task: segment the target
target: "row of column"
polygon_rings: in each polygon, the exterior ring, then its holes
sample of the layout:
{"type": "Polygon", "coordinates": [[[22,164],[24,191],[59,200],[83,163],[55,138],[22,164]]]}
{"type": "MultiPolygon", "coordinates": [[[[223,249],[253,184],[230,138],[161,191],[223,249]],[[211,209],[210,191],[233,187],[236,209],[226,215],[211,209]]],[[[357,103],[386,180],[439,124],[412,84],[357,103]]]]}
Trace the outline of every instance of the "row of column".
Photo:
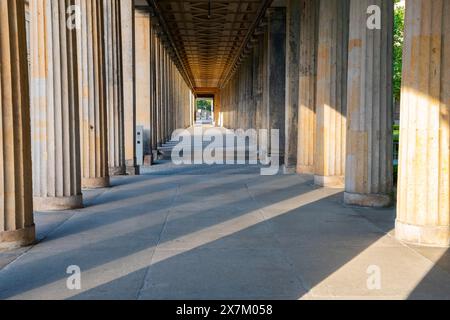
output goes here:
{"type": "MultiPolygon", "coordinates": [[[[110,175],[138,174],[136,150],[136,106],[137,102],[136,73],[134,0],[9,0],[0,2],[0,155],[0,247],[13,247],[31,244],[35,238],[33,210],[48,211],[79,208],[83,206],[82,188],[110,187],[110,175]],[[29,42],[27,46],[26,9],[29,14],[29,42]]],[[[168,50],[159,42],[158,60],[148,52],[147,60],[152,59],[152,87],[146,88],[141,92],[148,92],[154,102],[146,106],[152,116],[152,130],[162,133],[154,136],[162,142],[169,140],[171,132],[178,126],[188,127],[191,120],[186,112],[191,104],[191,93],[168,54],[168,50]]],[[[159,40],[154,36],[154,49],[159,40]]],[[[156,141],[152,147],[157,148],[156,141]]]]}
{"type": "Polygon", "coordinates": [[[392,49],[393,1],[307,0],[289,0],[286,8],[273,8],[267,18],[267,29],[262,37],[262,45],[253,50],[261,55],[256,59],[249,57],[223,91],[225,107],[233,121],[226,121],[225,125],[234,128],[251,128],[252,121],[239,121],[253,116],[258,122],[253,128],[280,129],[280,152],[284,157],[285,171],[290,172],[295,168],[298,173],[314,174],[316,185],[328,187],[346,187],[346,202],[352,204],[382,206],[389,204],[392,188],[392,49]],[[245,75],[264,78],[262,89],[265,94],[260,117],[255,117],[252,109],[247,104],[254,105],[258,95],[244,95],[243,99],[238,99],[242,92],[252,92],[252,85],[245,82],[245,75]],[[381,19],[384,24],[380,31],[367,28],[367,8],[374,3],[381,8],[381,19]],[[253,61],[262,64],[263,72],[258,74],[258,68],[252,67],[253,61]]]}
{"type": "MultiPolygon", "coordinates": [[[[291,0],[287,2],[286,25],[286,38],[284,44],[276,41],[281,29],[275,19],[284,12],[282,8],[276,8],[268,17],[265,33],[229,84],[223,89],[221,98],[226,127],[245,129],[248,121],[238,121],[253,114],[247,106],[261,100],[262,109],[257,111],[255,128],[278,129],[286,134],[279,142],[284,143],[285,167],[288,172],[295,166],[298,173],[314,174],[316,184],[327,187],[345,188],[345,203],[352,205],[383,207],[391,204],[393,195],[393,151],[392,140],[393,112],[392,83],[393,1],[371,0],[291,0]],[[259,97],[258,90],[252,91],[243,79],[243,73],[263,77],[263,98],[259,97]],[[373,14],[381,23],[381,28],[369,28],[368,20],[373,14]],[[235,97],[238,92],[253,92],[242,102],[235,97]],[[262,71],[257,67],[248,67],[253,64],[262,65],[262,71]],[[381,10],[367,10],[374,5],[381,10]],[[284,98],[278,94],[278,89],[283,90],[284,98]]],[[[440,0],[407,0],[403,82],[402,86],[400,148],[396,233],[399,239],[413,243],[450,246],[450,151],[450,96],[448,87],[450,74],[450,3],[440,0]]]]}
{"type": "Polygon", "coordinates": [[[137,125],[143,128],[143,151],[145,159],[144,164],[150,164],[156,157],[158,147],[171,140],[172,133],[177,129],[184,129],[193,124],[194,105],[192,92],[175,64],[168,47],[159,38],[157,29],[153,26],[153,22],[148,11],[141,9],[135,11],[136,19],[135,31],[136,37],[136,63],[138,92],[143,92],[137,96],[137,125]]]}
{"type": "Polygon", "coordinates": [[[236,73],[220,92],[221,108],[223,115],[223,126],[232,129],[264,129],[271,128],[280,130],[280,135],[283,142],[280,149],[284,149],[285,107],[285,51],[286,31],[285,8],[270,8],[267,14],[265,26],[262,33],[256,36],[253,41],[254,45],[250,54],[242,63],[236,73]]]}

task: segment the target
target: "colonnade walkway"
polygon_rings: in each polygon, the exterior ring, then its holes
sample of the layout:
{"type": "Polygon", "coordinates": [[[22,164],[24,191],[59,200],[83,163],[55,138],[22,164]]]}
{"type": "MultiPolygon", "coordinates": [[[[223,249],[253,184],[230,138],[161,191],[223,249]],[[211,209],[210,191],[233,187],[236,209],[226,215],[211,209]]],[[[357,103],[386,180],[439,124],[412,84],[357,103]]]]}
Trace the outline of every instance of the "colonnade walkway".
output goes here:
{"type": "Polygon", "coordinates": [[[34,213],[39,242],[32,247],[0,252],[0,299],[280,299],[383,298],[391,299],[450,298],[450,257],[446,249],[413,247],[398,242],[393,236],[395,209],[352,208],[343,204],[342,190],[315,187],[311,176],[293,175],[260,176],[260,166],[228,165],[192,165],[176,166],[169,161],[162,161],[142,176],[113,177],[112,188],[84,192],[86,208],[64,212],[34,213]],[[81,271],[81,290],[68,290],[69,266],[78,266],[81,271]]]}

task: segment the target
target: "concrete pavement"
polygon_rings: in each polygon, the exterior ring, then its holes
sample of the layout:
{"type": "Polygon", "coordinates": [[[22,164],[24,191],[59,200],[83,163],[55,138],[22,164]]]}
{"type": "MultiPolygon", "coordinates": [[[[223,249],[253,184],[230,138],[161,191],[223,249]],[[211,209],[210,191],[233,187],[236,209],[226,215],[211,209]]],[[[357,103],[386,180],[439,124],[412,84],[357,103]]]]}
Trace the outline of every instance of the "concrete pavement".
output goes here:
{"type": "Polygon", "coordinates": [[[154,167],[142,176],[113,178],[113,188],[85,192],[86,208],[74,211],[35,214],[39,241],[34,247],[0,253],[0,298],[5,299],[346,299],[385,299],[450,298],[450,257],[446,249],[419,248],[404,245],[393,238],[395,209],[366,209],[343,206],[342,190],[318,188],[313,185],[312,177],[295,175],[261,176],[259,167],[239,166],[189,166],[177,167],[167,162],[154,167]],[[81,290],[67,290],[67,268],[73,264],[81,268],[81,290]],[[380,280],[379,287],[372,288],[380,280]]]}

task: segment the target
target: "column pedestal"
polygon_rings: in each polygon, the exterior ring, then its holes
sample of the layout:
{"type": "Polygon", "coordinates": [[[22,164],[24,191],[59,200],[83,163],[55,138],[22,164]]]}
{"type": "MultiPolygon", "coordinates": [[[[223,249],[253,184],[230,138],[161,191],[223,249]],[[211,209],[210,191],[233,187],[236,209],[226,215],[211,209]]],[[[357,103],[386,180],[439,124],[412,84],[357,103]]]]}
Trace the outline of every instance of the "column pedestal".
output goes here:
{"type": "Polygon", "coordinates": [[[60,211],[72,209],[76,209],[83,208],[83,195],[74,195],[76,196],[60,197],[34,197],[33,201],[34,205],[34,211],[60,211]]]}
{"type": "Polygon", "coordinates": [[[83,189],[89,189],[106,188],[110,187],[110,178],[108,177],[99,177],[97,178],[85,178],[83,179],[83,183],[82,185],[83,189]]]}

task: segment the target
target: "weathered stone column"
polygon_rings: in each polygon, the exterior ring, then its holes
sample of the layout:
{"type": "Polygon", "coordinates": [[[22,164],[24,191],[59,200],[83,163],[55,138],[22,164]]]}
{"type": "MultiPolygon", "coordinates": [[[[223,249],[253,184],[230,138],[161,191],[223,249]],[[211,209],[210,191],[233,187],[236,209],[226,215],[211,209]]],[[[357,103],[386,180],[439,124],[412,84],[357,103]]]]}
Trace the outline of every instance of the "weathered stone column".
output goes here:
{"type": "MultiPolygon", "coordinates": [[[[263,129],[264,123],[263,125],[264,113],[264,92],[263,88],[264,84],[264,78],[265,70],[263,62],[263,57],[264,49],[263,51],[264,43],[264,37],[262,34],[258,34],[257,38],[255,39],[256,45],[253,50],[253,56],[254,68],[253,66],[254,73],[253,77],[254,81],[254,93],[256,113],[256,129],[263,129]]],[[[228,112],[224,111],[225,116],[228,112]]]]}
{"type": "Polygon", "coordinates": [[[157,127],[157,146],[160,147],[164,143],[163,138],[163,126],[162,122],[163,118],[162,116],[163,110],[163,88],[162,65],[162,47],[160,39],[156,35],[155,40],[156,40],[155,45],[155,67],[156,71],[157,93],[157,115],[156,119],[157,127]]]}
{"type": "Polygon", "coordinates": [[[393,112],[392,74],[393,20],[394,9],[392,0],[351,0],[350,9],[348,84],[347,113],[348,130],[347,135],[347,151],[345,185],[345,203],[353,205],[382,207],[387,206],[391,203],[391,194],[393,190],[393,142],[392,138],[393,112]],[[372,4],[381,8],[381,29],[368,29],[367,24],[368,16],[366,11],[372,4]]]}
{"type": "Polygon", "coordinates": [[[320,4],[319,0],[301,0],[300,33],[300,44],[299,89],[298,140],[297,173],[302,174],[314,174],[315,169],[314,164],[314,157],[316,134],[316,88],[317,66],[318,25],[318,16],[320,4]]]}
{"type": "Polygon", "coordinates": [[[396,234],[398,239],[421,245],[440,246],[449,247],[450,241],[450,75],[450,2],[445,0],[407,0],[406,10],[403,78],[401,103],[400,148],[396,234]]]}
{"type": "Polygon", "coordinates": [[[83,206],[81,187],[81,180],[79,128],[79,109],[76,34],[75,26],[66,26],[66,13],[69,7],[75,4],[75,0],[60,1],[48,0],[30,0],[31,93],[31,99],[33,150],[33,182],[34,208],[38,211],[62,210],[79,208],[83,206]]]}
{"type": "Polygon", "coordinates": [[[164,47],[164,79],[164,90],[165,94],[164,107],[164,142],[168,142],[169,132],[169,122],[168,118],[169,112],[169,103],[170,105],[169,97],[170,99],[169,84],[170,82],[169,77],[168,56],[166,48],[164,47]]]}
{"type": "Polygon", "coordinates": [[[120,0],[122,48],[123,97],[124,117],[124,138],[126,174],[133,175],[139,174],[139,169],[137,165],[136,152],[136,84],[135,61],[135,17],[134,10],[135,0],[120,0]]]}
{"type": "Polygon", "coordinates": [[[156,56],[157,42],[155,33],[154,29],[152,25],[150,25],[150,63],[152,67],[151,70],[151,113],[150,111],[151,119],[150,125],[151,135],[151,154],[152,160],[157,158],[158,136],[158,123],[157,119],[158,113],[157,109],[158,107],[158,96],[159,98],[158,88],[156,60],[156,56]]]}
{"type": "MultiPolygon", "coordinates": [[[[262,90],[262,99],[261,116],[260,120],[262,129],[270,129],[269,118],[269,107],[268,103],[269,99],[269,71],[268,67],[269,59],[269,45],[268,47],[269,35],[268,20],[267,16],[265,21],[266,25],[263,28],[263,35],[261,38],[261,55],[262,77],[263,81],[262,90]]],[[[232,107],[230,104],[230,110],[232,107]]],[[[230,116],[233,114],[230,112],[230,116]]],[[[231,98],[233,96],[230,94],[231,98]]]]}
{"type": "Polygon", "coordinates": [[[104,10],[104,41],[105,55],[106,81],[107,99],[106,97],[108,120],[108,127],[109,173],[111,176],[116,175],[123,175],[126,173],[124,136],[124,117],[123,94],[122,50],[120,0],[103,0],[104,10]]]}
{"type": "Polygon", "coordinates": [[[315,183],[319,186],[344,188],[346,131],[347,75],[348,54],[349,0],[320,0],[318,53],[316,125],[317,130],[315,154],[314,160],[315,164],[315,183]]]}
{"type": "Polygon", "coordinates": [[[167,131],[168,133],[167,125],[167,121],[168,99],[168,80],[167,75],[168,77],[167,70],[167,56],[165,46],[163,42],[162,45],[162,73],[163,79],[162,83],[163,87],[163,100],[162,109],[163,107],[162,114],[162,126],[163,130],[162,133],[162,137],[163,143],[167,143],[167,131]]]}
{"type": "Polygon", "coordinates": [[[0,248],[8,248],[32,244],[35,239],[35,228],[33,220],[32,193],[32,184],[30,180],[32,176],[29,101],[27,49],[25,25],[25,6],[23,0],[0,1],[0,118],[0,201],[0,248]]]}
{"type": "Polygon", "coordinates": [[[77,31],[78,52],[79,62],[78,67],[80,98],[80,124],[82,176],[82,186],[85,188],[100,188],[110,186],[108,167],[108,143],[106,89],[105,85],[106,79],[104,44],[104,21],[103,2],[96,0],[77,0],[77,4],[80,6],[82,19],[81,26],[81,30],[77,31]]]}
{"type": "Polygon", "coordinates": [[[139,94],[136,97],[136,125],[143,127],[143,158],[139,159],[139,163],[143,163],[145,165],[150,165],[152,161],[148,161],[148,157],[151,153],[151,111],[150,109],[152,96],[151,85],[151,41],[151,26],[150,15],[148,12],[141,10],[135,10],[135,17],[136,19],[135,24],[136,50],[135,54],[136,60],[136,90],[139,94]]]}
{"type": "Polygon", "coordinates": [[[285,95],[286,86],[286,8],[282,7],[271,8],[268,26],[268,55],[267,59],[268,75],[268,92],[269,126],[270,130],[279,129],[280,139],[279,151],[280,153],[280,164],[284,164],[285,144],[285,104],[286,94],[285,95]]]}
{"type": "Polygon", "coordinates": [[[285,173],[295,173],[297,162],[298,117],[299,105],[299,88],[300,36],[301,0],[287,0],[287,6],[286,23],[287,27],[286,40],[286,85],[285,134],[285,160],[284,167],[285,173]]]}

